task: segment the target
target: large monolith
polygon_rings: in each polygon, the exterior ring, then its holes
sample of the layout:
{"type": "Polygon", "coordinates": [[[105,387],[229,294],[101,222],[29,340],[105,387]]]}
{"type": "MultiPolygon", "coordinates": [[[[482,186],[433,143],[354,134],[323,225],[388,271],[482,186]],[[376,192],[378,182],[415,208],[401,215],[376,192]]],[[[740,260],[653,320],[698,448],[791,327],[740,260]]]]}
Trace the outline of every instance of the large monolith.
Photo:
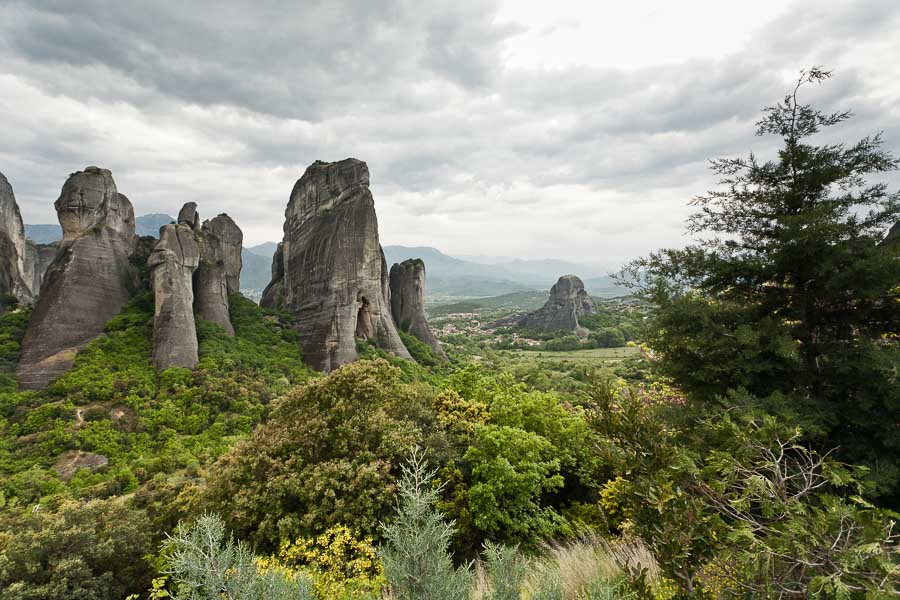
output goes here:
{"type": "Polygon", "coordinates": [[[411,360],[409,353],[401,341],[390,313],[388,272],[379,237],[373,197],[369,188],[369,171],[365,163],[354,158],[333,163],[315,161],[294,186],[286,212],[283,246],[284,260],[283,305],[293,316],[305,360],[316,369],[329,371],[357,359],[356,341],[367,340],[387,351],[411,360]]]}
{"type": "Polygon", "coordinates": [[[198,362],[198,343],[196,333],[194,315],[193,275],[200,262],[200,252],[192,226],[184,222],[162,226],[160,230],[160,239],[148,260],[155,299],[155,310],[153,324],[153,361],[158,370],[174,367],[194,368],[198,362]]]}
{"type": "Polygon", "coordinates": [[[30,280],[27,275],[27,257],[28,249],[24,231],[24,226],[12,187],[4,175],[0,172],[0,315],[4,307],[3,296],[13,296],[19,303],[28,304],[32,302],[36,291],[32,289],[30,280]]]}
{"type": "Polygon", "coordinates": [[[223,213],[208,221],[204,222],[202,230],[205,234],[212,235],[218,238],[223,258],[228,295],[240,293],[240,276],[242,268],[242,251],[243,235],[241,230],[229,215],[223,213]]]}
{"type": "Polygon", "coordinates": [[[587,335],[587,330],[580,326],[578,320],[580,316],[594,313],[595,309],[593,301],[584,288],[584,284],[580,278],[574,275],[564,275],[551,287],[549,299],[541,309],[525,316],[519,325],[533,331],[551,333],[562,331],[572,331],[580,335],[587,335]]]}
{"type": "Polygon", "coordinates": [[[236,266],[233,262],[234,244],[238,243],[236,254],[240,255],[240,239],[243,235],[228,215],[220,215],[213,220],[204,222],[197,236],[200,251],[198,268],[194,276],[194,306],[197,316],[202,319],[222,326],[230,336],[235,334],[231,323],[228,297],[231,292],[229,288],[229,280],[238,285],[240,273],[240,257],[236,266]]]}
{"type": "Polygon", "coordinates": [[[38,299],[23,340],[18,374],[20,387],[24,389],[40,389],[70,368],[76,354],[83,346],[103,333],[105,324],[123,308],[137,284],[134,271],[129,264],[129,258],[135,246],[135,221],[132,205],[124,195],[118,193],[110,171],[96,167],[89,167],[68,177],[54,206],[64,234],[59,250],[46,272],[38,299]]]}
{"type": "Polygon", "coordinates": [[[525,314],[518,314],[504,318],[490,324],[490,327],[520,327],[533,332],[544,333],[571,332],[583,337],[589,334],[588,330],[579,324],[579,317],[595,313],[595,307],[592,299],[585,289],[582,280],[574,275],[564,275],[551,287],[549,299],[541,309],[525,314]]]}
{"type": "Polygon", "coordinates": [[[410,259],[392,266],[390,272],[390,301],[393,319],[396,325],[402,330],[410,333],[429,346],[439,358],[446,360],[446,354],[428,325],[425,312],[425,265],[421,259],[410,259]]]}

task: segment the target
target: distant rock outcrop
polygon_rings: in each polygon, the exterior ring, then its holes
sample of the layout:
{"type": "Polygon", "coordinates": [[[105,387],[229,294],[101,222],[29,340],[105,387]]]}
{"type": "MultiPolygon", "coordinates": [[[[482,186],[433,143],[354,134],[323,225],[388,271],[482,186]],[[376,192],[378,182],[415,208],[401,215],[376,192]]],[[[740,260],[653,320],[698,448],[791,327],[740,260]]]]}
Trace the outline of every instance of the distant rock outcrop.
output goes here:
{"type": "MultiPolygon", "coordinates": [[[[31,286],[31,280],[27,274],[27,256],[28,250],[24,230],[24,226],[12,187],[4,175],[0,172],[0,297],[12,295],[19,303],[28,304],[33,301],[34,291],[31,286]]],[[[0,315],[3,311],[3,303],[0,299],[0,315]]]]}
{"type": "Polygon", "coordinates": [[[83,171],[74,173],[66,180],[55,206],[64,235],[59,250],[44,276],[40,294],[23,340],[18,375],[22,389],[40,389],[70,368],[78,350],[102,333],[106,322],[118,313],[130,297],[135,275],[128,261],[135,245],[135,223],[132,205],[124,195],[118,193],[110,171],[96,167],[88,167],[83,171]]]}
{"type": "Polygon", "coordinates": [[[427,322],[424,308],[425,304],[425,265],[421,259],[410,259],[400,263],[395,263],[390,269],[390,296],[392,316],[396,325],[401,329],[414,335],[431,348],[439,358],[446,360],[446,354],[438,341],[434,336],[427,322]]]}
{"type": "Polygon", "coordinates": [[[284,291],[284,250],[283,243],[278,243],[272,259],[271,272],[271,281],[264,289],[259,303],[262,308],[276,308],[282,304],[284,291]]]}
{"type": "Polygon", "coordinates": [[[180,222],[163,226],[160,231],[160,239],[148,260],[155,299],[155,310],[153,324],[153,361],[158,370],[174,367],[194,368],[198,361],[198,345],[195,328],[194,311],[193,274],[200,262],[200,250],[190,225],[180,222]]]}
{"type": "Polygon", "coordinates": [[[549,299],[541,309],[524,315],[515,315],[490,324],[494,327],[505,326],[516,326],[536,332],[553,333],[560,331],[570,331],[584,337],[588,332],[585,328],[581,327],[578,320],[581,316],[595,313],[595,307],[593,301],[584,288],[584,284],[580,278],[574,275],[564,275],[551,287],[549,299]]]}
{"type": "MultiPolygon", "coordinates": [[[[292,314],[306,361],[316,369],[329,371],[357,359],[356,340],[369,340],[385,350],[407,359],[411,357],[400,339],[390,313],[388,270],[379,240],[373,197],[369,189],[369,171],[365,163],[354,158],[333,163],[315,161],[294,186],[286,212],[283,246],[284,261],[282,305],[292,314]]],[[[277,286],[277,279],[269,287],[277,286]]]]}

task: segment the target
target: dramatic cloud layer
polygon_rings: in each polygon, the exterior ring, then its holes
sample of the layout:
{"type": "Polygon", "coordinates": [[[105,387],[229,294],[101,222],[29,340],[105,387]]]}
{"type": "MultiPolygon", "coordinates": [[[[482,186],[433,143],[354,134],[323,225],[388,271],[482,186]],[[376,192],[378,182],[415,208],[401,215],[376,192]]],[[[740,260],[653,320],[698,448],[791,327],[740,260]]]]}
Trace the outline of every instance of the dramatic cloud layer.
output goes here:
{"type": "Polygon", "coordinates": [[[370,165],[384,243],[435,246],[450,253],[565,258],[611,265],[664,245],[681,245],[688,199],[713,185],[705,160],[719,155],[771,151],[771,141],[751,135],[761,107],[780,99],[801,67],[819,63],[836,69],[836,79],[806,96],[828,108],[850,108],[858,116],[840,132],[850,138],[884,129],[888,147],[900,151],[900,36],[900,4],[894,0],[763,2],[737,8],[709,0],[681,3],[659,2],[657,8],[605,7],[596,2],[526,2],[363,0],[351,2],[152,2],[47,1],[0,3],[0,169],[13,183],[27,223],[54,222],[52,204],[66,175],[91,163],[110,168],[139,213],[176,211],[185,200],[234,215],[250,243],[279,239],[283,213],[292,184],[310,162],[356,156],[370,165]]]}

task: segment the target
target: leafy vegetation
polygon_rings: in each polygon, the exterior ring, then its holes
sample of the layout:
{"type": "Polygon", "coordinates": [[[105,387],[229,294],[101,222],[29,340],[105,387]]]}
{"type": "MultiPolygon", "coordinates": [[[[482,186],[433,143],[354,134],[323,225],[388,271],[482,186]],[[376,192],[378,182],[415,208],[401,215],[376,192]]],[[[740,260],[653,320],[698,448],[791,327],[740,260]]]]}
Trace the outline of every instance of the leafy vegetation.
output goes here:
{"type": "MultiPolygon", "coordinates": [[[[808,135],[846,119],[797,104],[795,93],[765,114],[760,131],[780,134],[785,142],[776,160],[738,159],[716,162],[725,189],[700,199],[692,227],[697,234],[714,233],[686,250],[666,250],[633,264],[630,273],[642,299],[612,299],[584,322],[596,339],[633,340],[624,348],[561,349],[571,342],[556,335],[519,349],[520,332],[491,333],[480,325],[528,295],[472,303],[478,309],[460,316],[458,305],[433,314],[451,361],[443,364],[406,336],[417,364],[391,356],[364,341],[358,344],[360,360],[321,377],[303,366],[290,318],[237,297],[230,299],[235,338],[211,323],[197,322],[201,364],[156,374],[150,359],[153,300],[144,288],[78,356],[72,370],[41,392],[16,392],[15,368],[28,311],[14,308],[0,317],[0,594],[5,598],[293,598],[328,599],[425,598],[584,600],[602,598],[888,598],[900,590],[896,454],[899,246],[879,244],[883,226],[899,217],[899,198],[862,177],[894,166],[875,138],[851,146],[807,144],[808,135]]],[[[805,80],[821,80],[826,74],[813,70],[805,80]]]]}

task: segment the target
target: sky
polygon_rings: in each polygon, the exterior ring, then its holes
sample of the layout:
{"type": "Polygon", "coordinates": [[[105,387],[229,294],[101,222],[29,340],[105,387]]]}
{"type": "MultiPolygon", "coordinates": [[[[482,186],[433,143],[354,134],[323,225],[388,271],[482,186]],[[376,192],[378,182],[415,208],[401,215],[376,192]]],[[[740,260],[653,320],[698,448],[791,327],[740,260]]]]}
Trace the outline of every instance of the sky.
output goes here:
{"type": "Polygon", "coordinates": [[[312,161],[354,157],[368,162],[382,245],[433,246],[449,254],[563,259],[612,266],[663,247],[683,246],[690,199],[716,185],[707,159],[749,153],[770,157],[778,141],[753,136],[761,108],[781,100],[802,68],[820,64],[835,71],[832,81],[804,90],[801,99],[828,110],[851,109],[856,116],[836,133],[847,141],[884,130],[885,146],[900,155],[900,3],[896,0],[679,1],[379,0],[306,2],[138,1],[0,0],[0,169],[12,183],[26,223],[56,223],[53,204],[68,174],[94,164],[109,169],[138,214],[176,213],[184,202],[196,201],[204,218],[227,211],[244,231],[246,246],[280,240],[285,208],[293,184],[312,161]]]}

